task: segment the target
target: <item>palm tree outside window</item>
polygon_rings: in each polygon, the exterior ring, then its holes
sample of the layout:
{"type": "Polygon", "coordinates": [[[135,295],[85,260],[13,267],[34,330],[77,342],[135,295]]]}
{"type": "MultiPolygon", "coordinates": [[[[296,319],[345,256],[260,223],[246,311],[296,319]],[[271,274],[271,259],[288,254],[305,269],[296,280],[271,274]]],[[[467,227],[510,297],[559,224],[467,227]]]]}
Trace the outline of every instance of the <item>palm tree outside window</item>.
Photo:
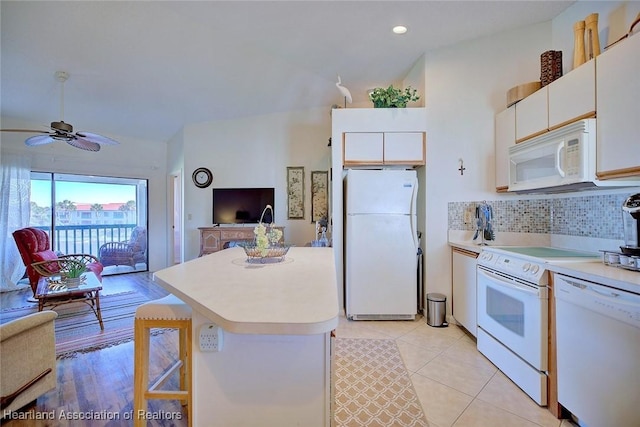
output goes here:
{"type": "MultiPolygon", "coordinates": [[[[53,250],[62,253],[88,253],[99,257],[101,247],[107,243],[128,241],[136,228],[147,229],[147,180],[38,172],[31,172],[30,226],[41,228],[49,233],[53,250]]],[[[134,265],[115,265],[105,268],[103,275],[149,270],[146,252],[143,256],[137,255],[134,265]]],[[[144,236],[146,249],[147,232],[144,236]]]]}

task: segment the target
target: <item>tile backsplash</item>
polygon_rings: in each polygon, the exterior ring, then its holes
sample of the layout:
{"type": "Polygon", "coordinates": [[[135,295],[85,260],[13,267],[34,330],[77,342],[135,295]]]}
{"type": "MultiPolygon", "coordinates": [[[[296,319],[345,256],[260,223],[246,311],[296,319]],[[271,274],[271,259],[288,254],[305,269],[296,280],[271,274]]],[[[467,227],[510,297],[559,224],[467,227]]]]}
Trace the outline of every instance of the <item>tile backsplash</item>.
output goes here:
{"type": "MultiPolygon", "coordinates": [[[[493,210],[493,227],[496,232],[509,232],[555,234],[574,236],[603,238],[608,239],[624,239],[623,232],[621,206],[630,193],[618,193],[614,194],[582,195],[573,197],[523,200],[501,200],[487,201],[493,210]]],[[[448,230],[475,230],[475,208],[481,201],[471,202],[448,202],[448,230]],[[465,223],[465,212],[469,212],[473,221],[465,223]]]]}

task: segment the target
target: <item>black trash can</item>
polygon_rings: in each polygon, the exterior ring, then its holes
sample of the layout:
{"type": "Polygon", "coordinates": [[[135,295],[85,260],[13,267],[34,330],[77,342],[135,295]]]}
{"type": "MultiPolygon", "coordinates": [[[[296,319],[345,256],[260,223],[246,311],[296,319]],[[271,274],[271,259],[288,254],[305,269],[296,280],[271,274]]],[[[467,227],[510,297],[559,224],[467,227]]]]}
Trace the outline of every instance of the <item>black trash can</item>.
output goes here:
{"type": "Polygon", "coordinates": [[[428,293],[427,296],[427,324],[434,327],[445,327],[449,325],[446,321],[446,297],[444,294],[436,293],[428,293]]]}

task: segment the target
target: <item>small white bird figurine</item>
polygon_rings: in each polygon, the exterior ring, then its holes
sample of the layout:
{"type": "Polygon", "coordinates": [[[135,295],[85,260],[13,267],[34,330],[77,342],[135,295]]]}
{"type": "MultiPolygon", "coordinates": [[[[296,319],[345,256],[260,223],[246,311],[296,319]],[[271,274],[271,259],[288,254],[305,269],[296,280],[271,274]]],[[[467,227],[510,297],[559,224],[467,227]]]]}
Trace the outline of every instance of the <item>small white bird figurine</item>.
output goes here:
{"type": "Polygon", "coordinates": [[[345,100],[345,109],[346,107],[346,103],[352,103],[352,97],[350,92],[346,87],[342,86],[340,75],[338,75],[338,81],[336,84],[336,86],[343,96],[344,96],[345,100]]]}

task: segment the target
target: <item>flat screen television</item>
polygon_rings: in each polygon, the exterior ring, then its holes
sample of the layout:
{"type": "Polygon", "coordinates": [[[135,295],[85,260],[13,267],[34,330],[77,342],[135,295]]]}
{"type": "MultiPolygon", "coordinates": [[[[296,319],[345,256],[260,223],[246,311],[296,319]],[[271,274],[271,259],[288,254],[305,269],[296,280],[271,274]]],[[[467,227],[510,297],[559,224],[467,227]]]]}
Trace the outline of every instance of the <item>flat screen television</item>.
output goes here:
{"type": "MultiPolygon", "coordinates": [[[[274,196],[274,188],[213,188],[213,198],[212,211],[214,224],[233,224],[258,223],[261,215],[267,204],[270,205],[275,209],[274,196]]],[[[263,220],[264,223],[271,223],[273,220],[271,216],[271,211],[267,211],[263,220]]]]}

